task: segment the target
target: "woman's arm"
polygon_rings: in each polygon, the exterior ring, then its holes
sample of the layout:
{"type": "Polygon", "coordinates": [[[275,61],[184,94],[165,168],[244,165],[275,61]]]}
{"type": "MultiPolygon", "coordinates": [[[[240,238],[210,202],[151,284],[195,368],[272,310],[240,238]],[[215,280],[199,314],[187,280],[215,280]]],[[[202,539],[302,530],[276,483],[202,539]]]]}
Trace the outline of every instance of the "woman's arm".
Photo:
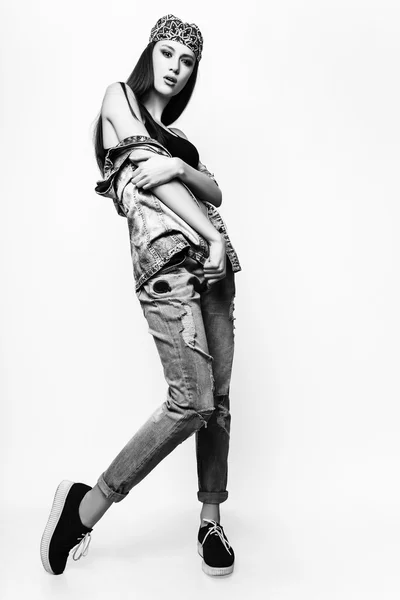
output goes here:
{"type": "MultiPolygon", "coordinates": [[[[218,185],[207,175],[192,167],[180,158],[175,158],[178,162],[178,172],[177,176],[181,179],[199,200],[210,202],[212,204],[217,207],[221,206],[222,200],[222,194],[218,185]]],[[[172,129],[184,138],[188,139],[182,131],[176,128],[172,129]]]]}
{"type": "MultiPolygon", "coordinates": [[[[151,191],[164,203],[209,242],[223,241],[223,237],[212,224],[183,185],[175,179],[167,183],[152,187],[151,191]]],[[[119,141],[129,136],[142,135],[150,136],[142,122],[132,116],[120,83],[116,82],[107,87],[102,106],[102,117],[108,120],[113,126],[119,141]]],[[[135,114],[141,115],[135,99],[131,103],[135,114]]],[[[134,96],[133,92],[128,90],[129,96],[134,96]]],[[[201,174],[202,180],[208,177],[201,174]]],[[[214,183],[210,182],[216,187],[214,183]]]]}
{"type": "Polygon", "coordinates": [[[151,191],[163,202],[183,219],[191,226],[202,236],[209,242],[214,241],[220,241],[223,237],[211,223],[182,184],[175,179],[167,183],[152,187],[151,191]]]}
{"type": "Polygon", "coordinates": [[[220,189],[211,178],[200,171],[194,168],[181,159],[177,158],[179,162],[178,176],[181,181],[187,185],[187,186],[199,200],[206,201],[218,207],[222,204],[222,194],[220,189]]]}

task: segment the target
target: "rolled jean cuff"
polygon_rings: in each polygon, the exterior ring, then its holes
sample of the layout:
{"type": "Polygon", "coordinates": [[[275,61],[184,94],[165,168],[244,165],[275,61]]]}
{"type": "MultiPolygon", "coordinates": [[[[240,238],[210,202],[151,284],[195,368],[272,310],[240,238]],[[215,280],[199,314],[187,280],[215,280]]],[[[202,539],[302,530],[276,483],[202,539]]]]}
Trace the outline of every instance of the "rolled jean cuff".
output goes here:
{"type": "Polygon", "coordinates": [[[116,492],[110,488],[107,484],[104,479],[103,474],[98,478],[97,483],[100,489],[105,496],[108,500],[111,500],[117,503],[124,499],[128,494],[123,494],[116,492]]]}
{"type": "Polygon", "coordinates": [[[198,499],[200,502],[212,504],[219,504],[227,500],[228,496],[228,491],[220,492],[214,492],[198,491],[197,493],[198,499]]]}

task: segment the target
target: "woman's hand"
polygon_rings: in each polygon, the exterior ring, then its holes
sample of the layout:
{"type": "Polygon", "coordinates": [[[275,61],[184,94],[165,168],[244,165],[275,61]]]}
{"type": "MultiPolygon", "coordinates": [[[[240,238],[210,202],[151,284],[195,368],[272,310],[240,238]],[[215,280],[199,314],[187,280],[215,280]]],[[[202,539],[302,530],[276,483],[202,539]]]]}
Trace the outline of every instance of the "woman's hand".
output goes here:
{"type": "MultiPolygon", "coordinates": [[[[137,151],[133,162],[140,165],[135,171],[134,176],[131,181],[139,188],[146,189],[168,182],[175,178],[180,178],[180,174],[182,167],[182,160],[176,157],[167,157],[144,151],[141,155],[137,151]]],[[[205,216],[208,218],[208,211],[206,206],[202,201],[198,199],[199,206],[205,216]]]]}
{"type": "Polygon", "coordinates": [[[140,164],[135,171],[134,176],[131,181],[139,188],[145,189],[149,189],[155,186],[167,183],[178,176],[180,166],[177,157],[168,157],[156,154],[151,155],[153,156],[140,158],[134,161],[140,164]]]}
{"type": "Polygon", "coordinates": [[[226,277],[226,244],[225,239],[221,234],[219,238],[209,243],[209,255],[203,267],[205,279],[206,279],[209,286],[226,277]]]}

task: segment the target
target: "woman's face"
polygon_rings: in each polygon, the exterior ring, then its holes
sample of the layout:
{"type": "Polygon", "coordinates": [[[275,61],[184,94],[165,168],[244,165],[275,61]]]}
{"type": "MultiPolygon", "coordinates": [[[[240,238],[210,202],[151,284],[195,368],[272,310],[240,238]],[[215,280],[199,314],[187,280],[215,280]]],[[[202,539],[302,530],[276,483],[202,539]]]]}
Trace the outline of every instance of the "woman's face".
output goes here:
{"type": "Polygon", "coordinates": [[[182,43],[172,40],[158,40],[153,49],[154,89],[162,95],[170,96],[174,96],[180,92],[185,86],[194,68],[196,59],[193,51],[182,43]],[[174,83],[165,79],[165,77],[172,77],[176,82],[174,83]]]}

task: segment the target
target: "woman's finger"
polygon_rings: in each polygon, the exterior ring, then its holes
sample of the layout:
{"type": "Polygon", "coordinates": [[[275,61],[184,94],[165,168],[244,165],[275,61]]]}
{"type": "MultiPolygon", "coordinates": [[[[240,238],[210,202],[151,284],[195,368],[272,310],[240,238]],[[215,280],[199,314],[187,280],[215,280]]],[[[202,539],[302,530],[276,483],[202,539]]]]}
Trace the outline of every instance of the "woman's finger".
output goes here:
{"type": "Polygon", "coordinates": [[[132,178],[132,182],[137,185],[139,183],[143,184],[143,180],[144,180],[146,176],[144,173],[140,173],[136,175],[132,178]]]}
{"type": "Polygon", "coordinates": [[[140,183],[141,183],[142,188],[151,184],[151,178],[149,176],[145,176],[140,183]]]}
{"type": "Polygon", "coordinates": [[[223,268],[224,267],[220,266],[204,265],[203,268],[204,272],[211,273],[218,273],[223,272],[223,268]]]}
{"type": "Polygon", "coordinates": [[[226,273],[224,272],[204,272],[204,277],[208,280],[218,280],[223,279],[226,275],[226,273]]]}
{"type": "Polygon", "coordinates": [[[207,286],[210,287],[212,286],[220,280],[212,279],[208,279],[207,282],[207,286]]]}
{"type": "Polygon", "coordinates": [[[153,153],[145,150],[140,150],[136,149],[131,153],[130,157],[131,161],[135,164],[135,163],[139,163],[145,161],[146,161],[150,158],[151,158],[150,154],[153,155],[153,153]]]}

